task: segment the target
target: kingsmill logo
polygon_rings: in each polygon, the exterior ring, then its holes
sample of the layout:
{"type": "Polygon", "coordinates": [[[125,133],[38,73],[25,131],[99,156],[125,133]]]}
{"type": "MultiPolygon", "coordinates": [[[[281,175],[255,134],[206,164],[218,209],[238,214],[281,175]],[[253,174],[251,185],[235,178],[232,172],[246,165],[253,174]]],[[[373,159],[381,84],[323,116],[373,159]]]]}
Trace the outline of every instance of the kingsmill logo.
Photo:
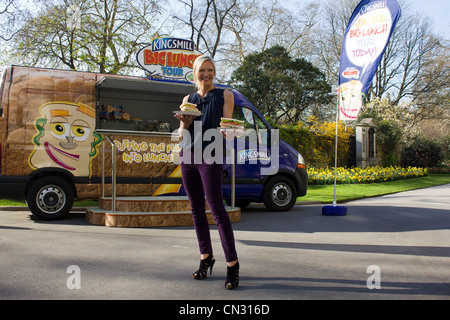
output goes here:
{"type": "Polygon", "coordinates": [[[386,1],[376,1],[378,2],[373,2],[362,7],[360,11],[360,13],[361,15],[369,12],[374,10],[386,8],[387,4],[386,1]]]}
{"type": "Polygon", "coordinates": [[[268,150],[267,150],[248,149],[250,150],[245,150],[239,151],[238,156],[238,161],[240,162],[244,162],[250,160],[270,160],[270,155],[268,150]]]}

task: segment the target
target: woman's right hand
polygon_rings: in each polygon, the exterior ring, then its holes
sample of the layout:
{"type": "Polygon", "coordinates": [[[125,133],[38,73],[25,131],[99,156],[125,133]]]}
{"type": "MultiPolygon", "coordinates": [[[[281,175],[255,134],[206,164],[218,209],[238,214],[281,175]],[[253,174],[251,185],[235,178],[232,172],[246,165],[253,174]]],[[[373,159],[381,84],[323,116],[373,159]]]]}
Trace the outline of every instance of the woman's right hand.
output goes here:
{"type": "Polygon", "coordinates": [[[197,116],[193,115],[185,115],[175,114],[174,116],[178,119],[180,120],[180,128],[183,129],[188,129],[192,122],[197,116]]]}

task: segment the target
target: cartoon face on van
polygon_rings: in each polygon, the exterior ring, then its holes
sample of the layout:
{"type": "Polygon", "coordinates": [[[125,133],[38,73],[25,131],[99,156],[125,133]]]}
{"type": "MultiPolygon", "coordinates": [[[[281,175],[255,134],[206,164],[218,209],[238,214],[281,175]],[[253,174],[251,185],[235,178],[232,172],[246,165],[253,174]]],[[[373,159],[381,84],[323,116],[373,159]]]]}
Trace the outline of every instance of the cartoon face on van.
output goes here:
{"type": "Polygon", "coordinates": [[[95,118],[95,111],[91,108],[81,103],[77,104],[62,102],[51,102],[41,106],[40,110],[41,118],[36,119],[35,126],[38,132],[33,138],[34,150],[29,158],[29,165],[34,169],[49,167],[55,167],[65,169],[72,173],[75,176],[91,176],[91,159],[98,153],[96,148],[102,139],[98,134],[94,132],[95,118]]]}

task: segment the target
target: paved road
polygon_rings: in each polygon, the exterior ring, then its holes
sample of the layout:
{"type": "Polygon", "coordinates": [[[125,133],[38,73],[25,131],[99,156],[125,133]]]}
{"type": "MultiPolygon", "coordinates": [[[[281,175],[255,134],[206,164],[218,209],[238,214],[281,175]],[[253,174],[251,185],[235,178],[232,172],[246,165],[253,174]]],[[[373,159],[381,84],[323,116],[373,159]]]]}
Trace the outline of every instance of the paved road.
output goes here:
{"type": "Polygon", "coordinates": [[[91,225],[84,220],[84,214],[74,212],[65,220],[51,223],[34,220],[27,211],[0,211],[0,299],[259,299],[450,299],[450,185],[436,187],[347,203],[348,215],[344,217],[327,217],[321,215],[321,205],[296,206],[290,212],[272,213],[260,208],[251,208],[243,212],[242,221],[234,224],[241,267],[241,285],[237,290],[228,291],[223,288],[226,270],[224,258],[216,229],[212,228],[213,244],[217,260],[212,277],[202,281],[195,281],[189,277],[198,265],[198,251],[194,230],[189,227],[138,229],[111,228],[91,225]],[[79,285],[81,289],[68,289],[68,284],[74,286],[79,285]],[[369,289],[368,285],[381,288],[369,289]],[[72,265],[80,269],[68,269],[72,265]]]}

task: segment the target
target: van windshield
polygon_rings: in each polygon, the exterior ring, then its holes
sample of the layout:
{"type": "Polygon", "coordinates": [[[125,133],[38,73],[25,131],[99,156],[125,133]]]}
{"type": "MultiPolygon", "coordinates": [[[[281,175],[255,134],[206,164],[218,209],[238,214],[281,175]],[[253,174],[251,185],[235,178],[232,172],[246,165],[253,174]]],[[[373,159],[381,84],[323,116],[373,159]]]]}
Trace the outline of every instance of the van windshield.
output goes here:
{"type": "Polygon", "coordinates": [[[244,124],[245,135],[237,138],[238,139],[248,139],[262,145],[268,145],[269,141],[269,129],[266,125],[260,118],[260,117],[249,108],[240,106],[235,106],[233,113],[233,118],[236,119],[245,121],[244,124]]]}

